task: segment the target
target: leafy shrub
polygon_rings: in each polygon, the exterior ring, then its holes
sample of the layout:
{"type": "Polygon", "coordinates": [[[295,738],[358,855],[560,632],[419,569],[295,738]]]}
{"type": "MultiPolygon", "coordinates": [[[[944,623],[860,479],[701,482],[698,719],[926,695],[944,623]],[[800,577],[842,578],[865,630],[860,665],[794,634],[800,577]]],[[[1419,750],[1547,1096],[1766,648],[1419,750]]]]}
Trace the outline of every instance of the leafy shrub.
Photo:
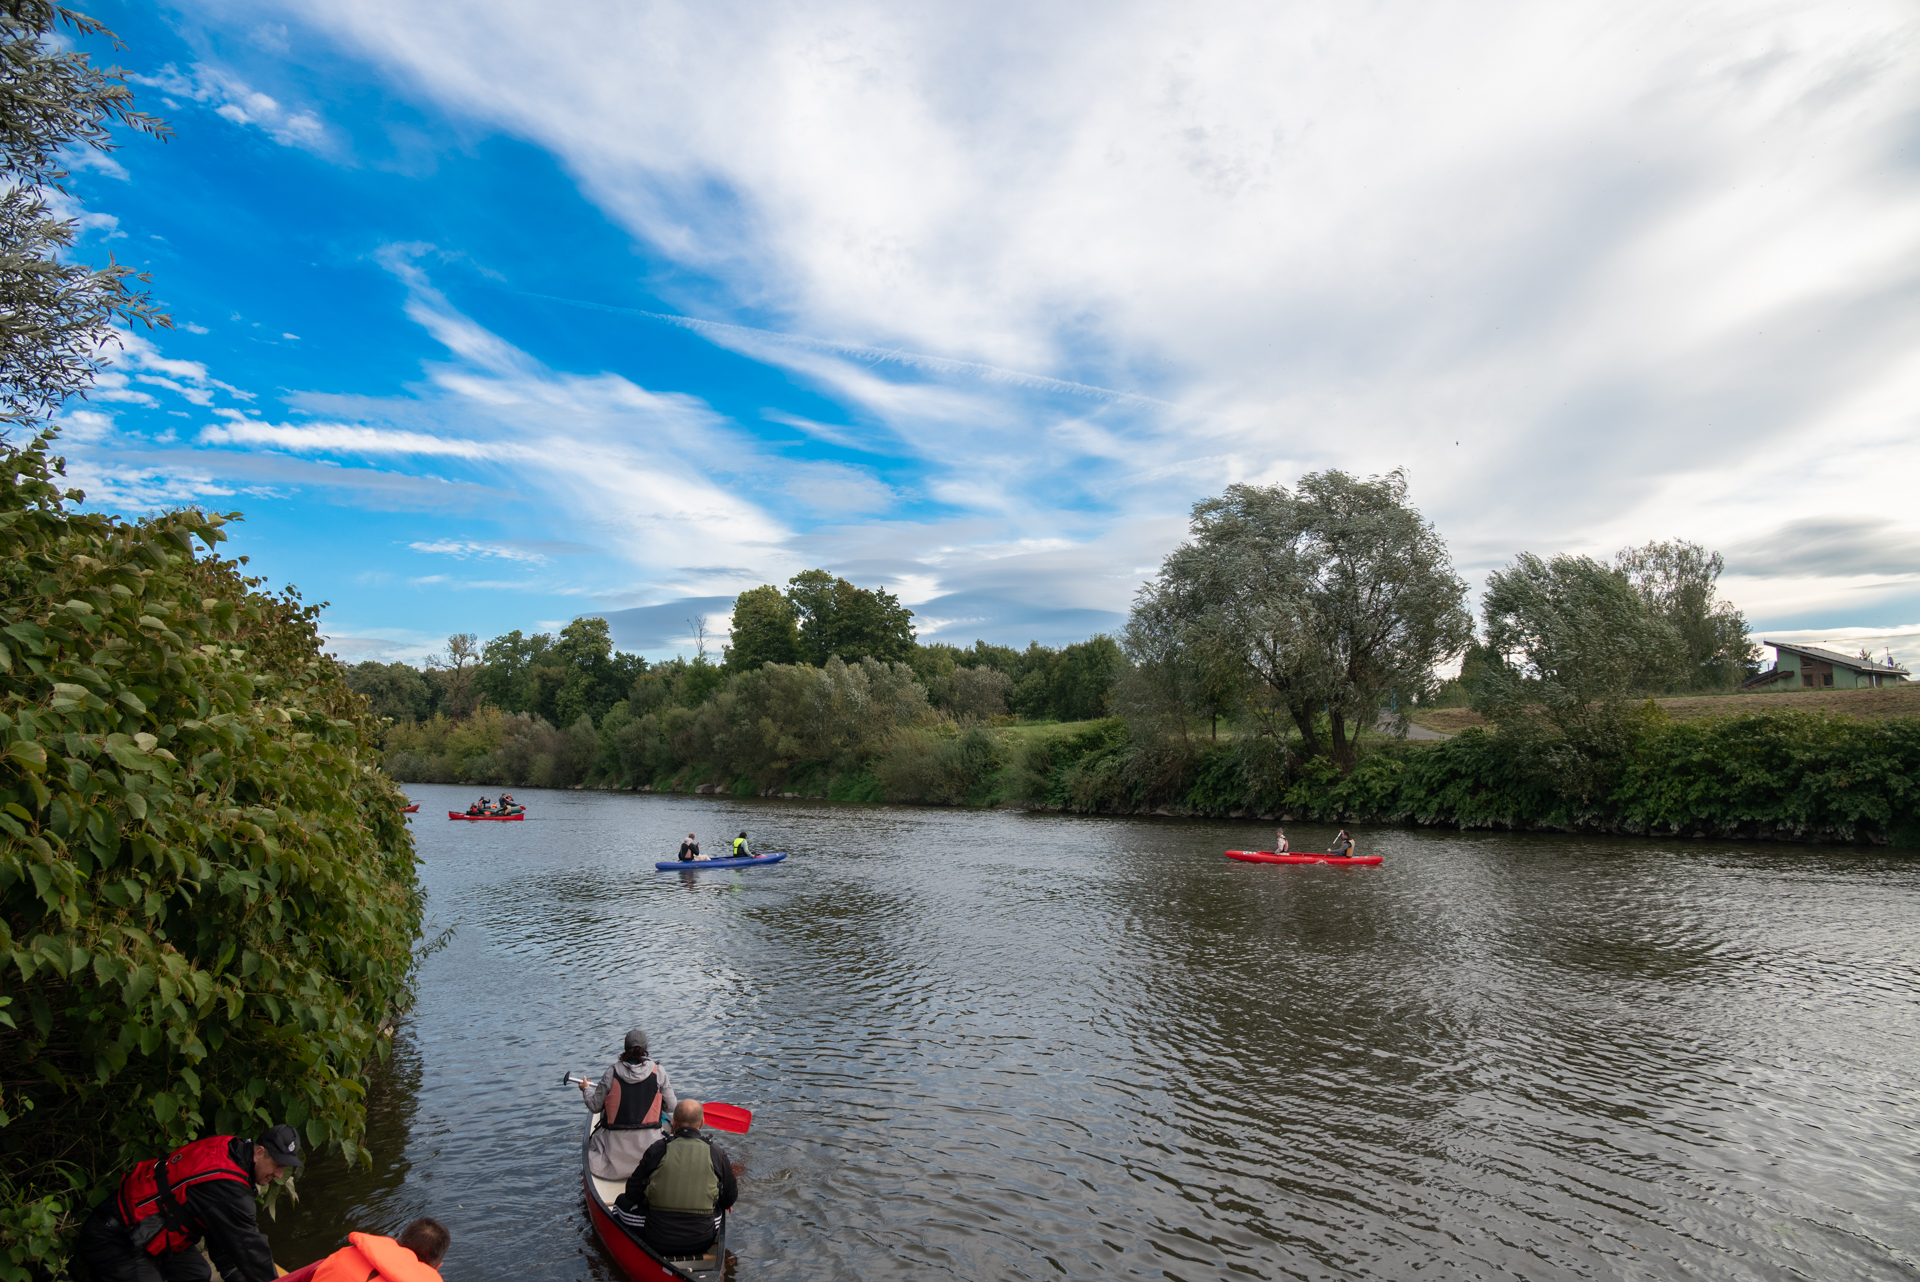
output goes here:
{"type": "Polygon", "coordinates": [[[0,456],[0,964],[9,977],[0,1005],[0,1141],[6,1177],[0,1209],[0,1276],[58,1272],[75,1221],[125,1166],[200,1136],[291,1122],[316,1149],[335,1144],[356,1160],[365,1122],[360,1068],[386,1045],[382,1024],[406,1000],[423,904],[400,796],[376,766],[375,722],[319,648],[314,608],[259,592],[236,564],[195,550],[221,542],[223,519],[190,510],[132,523],[70,510],[46,436],[0,456]]]}

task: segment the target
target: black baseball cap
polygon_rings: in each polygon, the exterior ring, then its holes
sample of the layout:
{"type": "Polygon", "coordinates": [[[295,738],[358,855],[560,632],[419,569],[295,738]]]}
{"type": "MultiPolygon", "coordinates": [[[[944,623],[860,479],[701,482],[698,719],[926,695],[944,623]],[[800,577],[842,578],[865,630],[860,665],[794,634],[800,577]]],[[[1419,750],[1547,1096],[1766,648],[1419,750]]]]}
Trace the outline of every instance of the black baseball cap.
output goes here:
{"type": "Polygon", "coordinates": [[[645,1052],[648,1048],[648,1035],[645,1029],[636,1027],[627,1032],[624,1041],[625,1049],[645,1052]]]}
{"type": "Polygon", "coordinates": [[[256,1141],[276,1164],[285,1167],[299,1167],[303,1164],[300,1155],[300,1140],[298,1134],[291,1125],[281,1124],[268,1129],[256,1141]]]}

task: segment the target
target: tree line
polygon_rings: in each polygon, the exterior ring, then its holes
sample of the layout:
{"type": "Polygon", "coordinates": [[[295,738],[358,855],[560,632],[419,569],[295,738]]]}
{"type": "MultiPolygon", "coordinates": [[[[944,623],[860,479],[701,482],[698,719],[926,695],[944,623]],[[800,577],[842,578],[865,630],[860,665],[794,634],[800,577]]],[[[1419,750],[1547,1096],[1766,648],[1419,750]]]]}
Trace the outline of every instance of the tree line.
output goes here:
{"type": "Polygon", "coordinates": [[[856,667],[866,662],[904,666],[925,691],[930,709],[964,723],[1010,716],[1033,720],[1079,721],[1106,715],[1125,661],[1118,643],[1106,635],[1058,648],[1034,642],[1023,650],[976,641],[971,647],[917,642],[911,612],[883,589],[866,589],[814,569],[793,577],[784,591],[770,584],[739,594],[728,641],[716,662],[699,642],[695,655],[654,662],[613,648],[609,624],[597,616],[575,619],[555,634],[512,631],[481,644],[473,634],[454,634],[445,652],[420,665],[366,661],[346,668],[348,684],[369,699],[372,713],[397,723],[464,720],[483,707],[538,719],[551,727],[574,727],[584,717],[597,727],[620,704],[638,716],[665,706],[697,708],[733,680],[771,666],[823,669],[833,658],[856,667]]]}
{"type": "Polygon", "coordinates": [[[1729,686],[1753,667],[1756,655],[1739,612],[1716,597],[1720,556],[1682,541],[1622,550],[1610,565],[1582,556],[1523,554],[1490,577],[1478,629],[1444,540],[1409,502],[1403,473],[1367,478],[1331,471],[1307,475],[1295,487],[1238,485],[1194,507],[1190,535],[1138,594],[1124,634],[1062,647],[920,644],[908,609],[889,593],[814,570],[739,594],[720,660],[705,651],[656,663],[614,651],[604,619],[578,618],[554,635],[511,632],[482,644],[463,634],[426,667],[362,662],[346,676],[394,726],[388,736],[388,764],[402,778],[546,785],[800,787],[884,797],[973,796],[1011,759],[980,731],[1013,719],[1071,722],[1118,716],[1142,777],[1180,778],[1209,744],[1262,739],[1274,761],[1324,761],[1346,776],[1421,704],[1470,699],[1515,742],[1548,743],[1567,762],[1617,753],[1632,697],[1729,686]],[[1436,669],[1460,659],[1461,677],[1442,681],[1436,669]]]}

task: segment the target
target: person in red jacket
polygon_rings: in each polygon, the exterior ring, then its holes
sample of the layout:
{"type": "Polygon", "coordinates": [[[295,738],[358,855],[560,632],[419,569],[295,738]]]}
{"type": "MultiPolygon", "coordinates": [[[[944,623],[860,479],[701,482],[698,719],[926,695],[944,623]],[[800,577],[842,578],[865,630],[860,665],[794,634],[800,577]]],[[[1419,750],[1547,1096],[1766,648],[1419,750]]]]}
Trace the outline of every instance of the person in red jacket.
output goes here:
{"type": "Polygon", "coordinates": [[[372,1234],[349,1233],[349,1245],[322,1260],[286,1275],[282,1282],[371,1282],[375,1277],[392,1282],[442,1282],[437,1270],[450,1244],[450,1235],[443,1223],[424,1216],[409,1223],[396,1240],[372,1234]]]}
{"type": "Polygon", "coordinates": [[[273,1282],[276,1272],[269,1245],[257,1226],[254,1191],[302,1164],[299,1137],[292,1127],[279,1124],[254,1140],[218,1135],[190,1143],[161,1158],[141,1163],[122,1180],[115,1196],[102,1203],[82,1226],[78,1244],[96,1282],[206,1282],[210,1275],[207,1259],[196,1247],[203,1239],[225,1282],[273,1282]]]}

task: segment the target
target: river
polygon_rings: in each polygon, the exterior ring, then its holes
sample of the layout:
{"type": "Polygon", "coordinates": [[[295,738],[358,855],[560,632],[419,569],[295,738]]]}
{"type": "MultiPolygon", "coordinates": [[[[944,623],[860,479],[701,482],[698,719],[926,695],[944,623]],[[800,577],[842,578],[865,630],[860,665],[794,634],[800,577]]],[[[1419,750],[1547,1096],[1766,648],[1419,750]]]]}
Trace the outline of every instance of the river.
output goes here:
{"type": "MultiPolygon", "coordinates": [[[[447,1280],[620,1278],[591,1235],[579,1184],[583,1107],[561,1072],[601,1073],[637,1022],[682,1093],[752,1108],[753,1131],[728,1143],[743,1172],[729,1240],[742,1282],[848,1279],[1920,1278],[1920,953],[1920,859],[1837,849],[1396,830],[1356,833],[1381,868],[1276,867],[1224,861],[1222,848],[1269,844],[1265,825],[529,790],[524,824],[449,823],[473,790],[412,786],[431,924],[457,932],[425,965],[391,1065],[371,1078],[371,1171],[318,1160],[269,1232],[282,1265],[316,1259],[353,1228],[391,1233],[422,1212],[451,1226],[447,1280]],[[690,828],[713,850],[742,828],[788,861],[752,871],[654,872],[690,828]]],[[[1295,848],[1323,848],[1331,830],[1299,825],[1295,848]]]]}

